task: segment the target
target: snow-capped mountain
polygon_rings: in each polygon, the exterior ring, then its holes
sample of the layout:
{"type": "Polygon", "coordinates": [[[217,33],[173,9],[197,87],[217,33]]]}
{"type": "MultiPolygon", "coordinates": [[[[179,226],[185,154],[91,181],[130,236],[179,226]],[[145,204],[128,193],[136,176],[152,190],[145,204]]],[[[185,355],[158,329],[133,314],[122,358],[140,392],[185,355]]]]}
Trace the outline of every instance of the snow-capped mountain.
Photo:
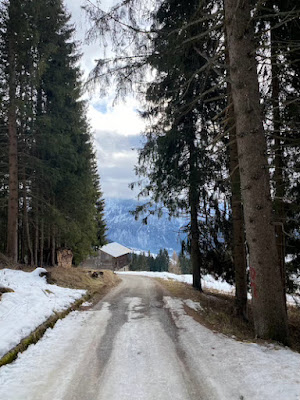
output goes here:
{"type": "Polygon", "coordinates": [[[185,234],[179,233],[180,229],[187,224],[184,218],[173,218],[169,220],[168,215],[163,215],[160,219],[156,216],[149,216],[147,225],[142,223],[142,217],[136,221],[134,217],[130,212],[134,210],[140,203],[131,199],[113,199],[107,198],[105,201],[105,218],[108,230],[107,236],[109,240],[115,241],[127,247],[138,249],[157,254],[161,248],[166,248],[170,254],[174,250],[178,252],[181,248],[181,241],[185,236],[185,234]]]}

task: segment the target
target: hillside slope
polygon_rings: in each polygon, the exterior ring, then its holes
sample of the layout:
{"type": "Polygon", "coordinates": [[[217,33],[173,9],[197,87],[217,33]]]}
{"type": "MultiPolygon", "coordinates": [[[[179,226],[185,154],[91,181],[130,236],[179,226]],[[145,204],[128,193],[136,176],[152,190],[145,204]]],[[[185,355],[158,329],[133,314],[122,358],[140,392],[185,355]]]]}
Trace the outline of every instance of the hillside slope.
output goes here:
{"type": "Polygon", "coordinates": [[[128,247],[143,250],[146,252],[157,253],[162,248],[167,248],[170,254],[174,250],[178,252],[181,248],[181,240],[186,236],[179,231],[186,223],[185,218],[174,218],[169,221],[168,214],[164,215],[160,218],[153,216],[149,217],[147,225],[143,225],[141,217],[137,222],[130,213],[140,203],[131,199],[111,199],[109,198],[105,200],[105,219],[107,224],[108,230],[107,236],[110,240],[118,242],[128,247]]]}

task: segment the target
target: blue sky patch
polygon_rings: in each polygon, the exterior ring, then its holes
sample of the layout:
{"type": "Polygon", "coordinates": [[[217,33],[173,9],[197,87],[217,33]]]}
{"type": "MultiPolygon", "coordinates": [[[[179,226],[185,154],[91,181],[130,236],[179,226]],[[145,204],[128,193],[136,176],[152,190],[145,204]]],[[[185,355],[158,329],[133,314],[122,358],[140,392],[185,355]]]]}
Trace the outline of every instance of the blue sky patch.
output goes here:
{"type": "Polygon", "coordinates": [[[95,103],[97,104],[93,104],[93,108],[100,112],[100,113],[105,114],[106,114],[108,110],[107,105],[106,103],[95,103]]]}

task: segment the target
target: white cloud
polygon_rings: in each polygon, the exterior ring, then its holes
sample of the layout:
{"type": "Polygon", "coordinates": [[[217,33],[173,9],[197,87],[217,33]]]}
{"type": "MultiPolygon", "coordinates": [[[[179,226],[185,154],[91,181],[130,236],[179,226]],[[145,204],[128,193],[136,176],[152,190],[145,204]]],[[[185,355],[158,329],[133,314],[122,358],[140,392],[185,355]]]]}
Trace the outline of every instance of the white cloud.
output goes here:
{"type": "MultiPolygon", "coordinates": [[[[106,113],[102,113],[95,108],[98,104],[89,104],[88,109],[88,117],[91,125],[93,129],[97,131],[99,128],[103,131],[115,133],[126,136],[140,134],[144,129],[145,124],[138,114],[136,110],[137,103],[132,99],[125,102],[127,103],[120,103],[113,107],[112,105],[108,104],[106,105],[107,111],[106,113]]],[[[103,105],[103,101],[101,104],[103,105]]]]}
{"type": "Polygon", "coordinates": [[[98,166],[101,178],[101,187],[105,197],[129,198],[137,196],[137,191],[129,189],[129,184],[137,180],[132,166],[137,163],[137,151],[133,151],[128,151],[113,153],[108,153],[104,158],[100,157],[98,166]]]}
{"type": "Polygon", "coordinates": [[[130,198],[137,196],[137,191],[131,191],[128,186],[132,182],[137,180],[134,170],[134,165],[137,165],[138,153],[138,149],[140,146],[140,136],[126,136],[111,132],[97,130],[95,137],[95,142],[98,158],[98,169],[100,174],[102,190],[105,197],[130,198]]]}
{"type": "MultiPolygon", "coordinates": [[[[127,98],[125,103],[119,103],[113,106],[114,93],[113,88],[109,88],[107,97],[100,99],[94,95],[89,97],[85,95],[88,103],[87,114],[93,133],[97,157],[98,168],[100,175],[102,189],[104,197],[130,198],[135,196],[137,192],[132,192],[128,187],[129,184],[137,179],[134,172],[134,167],[137,163],[138,153],[136,148],[140,146],[140,134],[144,129],[144,123],[137,113],[138,103],[132,98],[127,98]]],[[[95,65],[95,60],[101,57],[101,50],[98,43],[88,45],[84,43],[85,34],[89,27],[89,22],[84,11],[80,8],[86,3],[85,0],[65,0],[66,8],[72,15],[71,21],[76,26],[75,39],[81,43],[79,50],[83,55],[80,61],[80,65],[86,79],[89,73],[95,65]]],[[[112,4],[114,0],[103,0],[106,7],[112,4]]]]}

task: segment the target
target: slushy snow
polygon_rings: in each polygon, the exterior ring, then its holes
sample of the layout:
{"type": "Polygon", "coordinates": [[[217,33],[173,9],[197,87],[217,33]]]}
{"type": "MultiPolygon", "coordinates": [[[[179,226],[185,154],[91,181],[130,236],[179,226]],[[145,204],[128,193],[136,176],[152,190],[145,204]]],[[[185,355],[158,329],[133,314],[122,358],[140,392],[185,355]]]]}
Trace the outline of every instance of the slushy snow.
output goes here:
{"type": "Polygon", "coordinates": [[[43,268],[37,268],[31,273],[15,270],[6,269],[0,270],[0,286],[12,289],[15,292],[4,293],[1,298],[0,303],[0,358],[14,347],[19,344],[21,340],[27,336],[50,317],[53,313],[62,311],[66,309],[73,303],[84,295],[87,291],[70,289],[47,284],[45,277],[40,277],[41,272],[48,272],[43,268]]]}
{"type": "MultiPolygon", "coordinates": [[[[192,370],[197,381],[205,385],[213,395],[208,399],[229,400],[300,400],[300,379],[299,375],[300,355],[288,349],[273,345],[263,346],[252,343],[242,343],[211,331],[195,321],[185,313],[183,300],[164,297],[164,306],[169,310],[178,329],[178,340],[185,352],[186,362],[192,370]]],[[[105,303],[100,311],[74,312],[56,324],[53,329],[49,329],[41,340],[19,356],[15,362],[0,368],[0,398],[8,400],[59,399],[67,398],[74,379],[79,376],[83,379],[88,372],[89,359],[93,359],[95,349],[101,340],[110,320],[113,310],[110,309],[110,303],[105,303]]],[[[134,388],[138,387],[139,383],[135,381],[141,372],[139,362],[135,363],[122,357],[122,351],[134,359],[141,357],[136,351],[126,352],[129,343],[134,346],[138,342],[143,352],[151,346],[151,354],[158,356],[156,368],[160,366],[162,354],[157,351],[158,343],[167,334],[158,326],[158,322],[148,317],[134,318],[134,314],[123,326],[112,346],[115,357],[111,362],[114,367],[113,374],[120,378],[114,380],[114,385],[109,387],[113,391],[125,393],[131,390],[130,380],[134,388]],[[152,333],[152,342],[147,335],[150,329],[152,333]],[[147,329],[140,331],[142,324],[146,324],[147,329]],[[121,376],[127,377],[127,381],[122,381],[121,376]],[[131,368],[126,368],[128,362],[131,368]],[[153,335],[157,331],[158,336],[153,335]]],[[[127,297],[129,317],[133,312],[133,306],[141,304],[142,299],[127,297]]],[[[108,383],[109,376],[94,384],[104,386],[108,383]]],[[[122,397],[105,397],[109,400],[122,397]]],[[[167,336],[166,341],[171,342],[167,336]]]]}

